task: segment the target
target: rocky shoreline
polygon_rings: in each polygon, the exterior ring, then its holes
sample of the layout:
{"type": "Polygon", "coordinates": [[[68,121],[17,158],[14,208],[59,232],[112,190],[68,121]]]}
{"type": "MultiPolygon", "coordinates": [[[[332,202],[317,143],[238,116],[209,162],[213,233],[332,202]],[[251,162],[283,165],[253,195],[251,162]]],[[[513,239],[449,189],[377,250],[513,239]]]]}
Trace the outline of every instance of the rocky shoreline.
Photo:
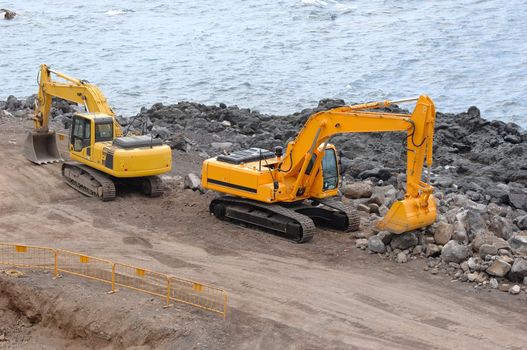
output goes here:
{"type": "MultiPolygon", "coordinates": [[[[367,227],[354,236],[356,247],[401,263],[418,258],[426,259],[425,269],[434,274],[444,273],[459,281],[473,283],[476,288],[492,288],[515,294],[526,290],[527,278],[527,133],[516,124],[484,120],[476,107],[470,107],[466,112],[455,114],[438,112],[436,117],[432,179],[438,204],[438,221],[430,227],[401,235],[395,235],[374,229],[374,223],[382,217],[394,201],[402,197],[406,162],[405,137],[399,133],[355,134],[335,137],[332,141],[339,149],[342,173],[345,180],[342,188],[343,200],[351,202],[361,211],[363,227],[367,227]]],[[[136,133],[143,132],[151,133],[180,152],[194,152],[205,158],[221,153],[252,147],[271,148],[275,146],[285,146],[297,133],[312,113],[345,104],[343,100],[325,99],[316,107],[285,116],[266,115],[249,109],[226,105],[210,106],[189,102],[181,102],[171,105],[155,104],[150,108],[144,108],[133,118],[118,118],[125,130],[136,133]]],[[[32,113],[34,95],[22,101],[11,96],[4,102],[0,101],[0,119],[11,118],[25,118],[32,113]]],[[[53,103],[52,114],[54,122],[68,127],[75,108],[67,102],[58,100],[53,103]]],[[[395,107],[386,110],[396,112],[402,111],[395,107]]]]}

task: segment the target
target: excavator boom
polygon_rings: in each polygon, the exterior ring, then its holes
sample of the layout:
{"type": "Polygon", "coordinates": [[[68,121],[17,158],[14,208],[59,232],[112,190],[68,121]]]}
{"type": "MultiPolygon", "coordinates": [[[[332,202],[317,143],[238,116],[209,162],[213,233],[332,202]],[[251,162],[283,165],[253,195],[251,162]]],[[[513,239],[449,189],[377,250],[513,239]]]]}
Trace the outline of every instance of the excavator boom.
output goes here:
{"type": "MultiPolygon", "coordinates": [[[[75,79],[64,74],[51,69],[43,63],[40,68],[38,97],[35,102],[35,110],[33,119],[35,128],[31,131],[27,135],[24,147],[24,153],[26,158],[36,164],[42,164],[62,161],[57,145],[55,130],[49,130],[49,120],[52,101],[52,97],[57,97],[83,105],[87,111],[94,113],[101,113],[114,117],[114,113],[101,90],[95,85],[82,80],[75,79]],[[57,82],[52,79],[52,73],[66,82],[57,82]]],[[[122,132],[119,125],[114,121],[115,136],[121,136],[122,132]]]]}

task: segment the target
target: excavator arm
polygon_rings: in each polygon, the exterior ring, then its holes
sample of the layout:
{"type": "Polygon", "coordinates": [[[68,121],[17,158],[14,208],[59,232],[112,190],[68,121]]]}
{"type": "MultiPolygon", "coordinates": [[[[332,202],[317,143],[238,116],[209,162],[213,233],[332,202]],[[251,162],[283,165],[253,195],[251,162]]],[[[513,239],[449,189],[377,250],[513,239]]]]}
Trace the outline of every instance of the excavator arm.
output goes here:
{"type": "Polygon", "coordinates": [[[435,108],[431,99],[427,96],[419,96],[412,115],[376,112],[370,110],[377,108],[386,107],[401,101],[391,102],[387,101],[370,103],[360,105],[339,107],[331,110],[317,113],[310,117],[296,139],[288,144],[284,158],[277,168],[283,177],[294,179],[293,184],[287,190],[290,199],[294,199],[300,193],[309,193],[313,182],[313,176],[320,167],[325,146],[332,137],[339,134],[370,132],[407,132],[407,179],[405,199],[395,203],[379,225],[380,229],[387,229],[396,233],[404,232],[431,224],[436,218],[435,203],[432,195],[433,187],[421,180],[423,167],[426,162],[429,171],[432,164],[432,152],[435,115],[435,108]],[[306,170],[311,167],[311,171],[306,170]]]}
{"type": "Polygon", "coordinates": [[[35,108],[33,120],[35,129],[28,134],[24,148],[24,152],[27,159],[37,164],[42,164],[62,161],[57,145],[55,132],[49,129],[49,121],[52,102],[52,97],[58,97],[84,106],[89,113],[100,113],[112,117],[115,137],[122,136],[122,129],[115,119],[115,115],[108,103],[105,96],[97,86],[86,81],[73,78],[51,69],[43,63],[40,68],[38,97],[35,102],[35,108]],[[56,81],[52,79],[52,74],[64,80],[65,81],[56,81]]]}
{"type": "MultiPolygon", "coordinates": [[[[52,97],[58,97],[84,106],[89,113],[99,113],[114,117],[115,113],[109,105],[102,91],[95,85],[83,80],[79,80],[51,69],[47,65],[42,64],[40,70],[39,89],[37,102],[34,119],[36,129],[48,129],[50,111],[51,109],[52,97]],[[53,81],[51,74],[53,74],[67,82],[53,81]]],[[[114,118],[114,127],[117,131],[116,136],[121,136],[122,132],[120,127],[114,118]]]]}

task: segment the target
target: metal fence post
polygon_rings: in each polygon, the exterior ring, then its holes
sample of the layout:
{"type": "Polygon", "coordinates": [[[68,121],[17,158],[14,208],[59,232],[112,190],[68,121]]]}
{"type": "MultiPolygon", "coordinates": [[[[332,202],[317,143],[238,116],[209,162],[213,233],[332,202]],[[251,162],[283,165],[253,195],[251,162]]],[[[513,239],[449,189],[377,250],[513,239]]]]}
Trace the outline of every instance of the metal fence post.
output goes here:
{"type": "Polygon", "coordinates": [[[227,304],[227,295],[224,291],[224,310],[223,315],[224,320],[226,320],[227,304]]]}
{"type": "Polygon", "coordinates": [[[167,286],[166,303],[166,307],[169,307],[170,305],[170,299],[171,285],[170,278],[171,277],[167,276],[167,286]]]}
{"type": "Polygon", "coordinates": [[[115,293],[115,263],[113,263],[112,266],[111,284],[111,289],[112,293],[115,293]]]}
{"type": "Polygon", "coordinates": [[[54,250],[54,277],[57,278],[58,278],[58,251],[56,250],[54,250]]]}

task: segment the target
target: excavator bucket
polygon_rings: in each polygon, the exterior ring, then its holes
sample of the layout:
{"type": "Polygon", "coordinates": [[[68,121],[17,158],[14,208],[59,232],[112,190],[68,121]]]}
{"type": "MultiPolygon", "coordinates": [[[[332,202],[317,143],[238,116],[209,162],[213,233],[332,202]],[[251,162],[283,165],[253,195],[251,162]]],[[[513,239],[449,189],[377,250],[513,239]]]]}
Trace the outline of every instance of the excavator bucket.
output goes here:
{"type": "Polygon", "coordinates": [[[63,160],[61,157],[57,144],[55,131],[30,131],[26,138],[24,146],[24,154],[27,159],[36,164],[41,164],[59,162],[63,160]]]}
{"type": "Polygon", "coordinates": [[[430,195],[427,199],[423,193],[417,198],[408,198],[395,202],[385,216],[379,223],[377,227],[382,230],[386,230],[394,233],[399,234],[428,226],[435,222],[436,218],[436,205],[434,197],[430,195]]]}

